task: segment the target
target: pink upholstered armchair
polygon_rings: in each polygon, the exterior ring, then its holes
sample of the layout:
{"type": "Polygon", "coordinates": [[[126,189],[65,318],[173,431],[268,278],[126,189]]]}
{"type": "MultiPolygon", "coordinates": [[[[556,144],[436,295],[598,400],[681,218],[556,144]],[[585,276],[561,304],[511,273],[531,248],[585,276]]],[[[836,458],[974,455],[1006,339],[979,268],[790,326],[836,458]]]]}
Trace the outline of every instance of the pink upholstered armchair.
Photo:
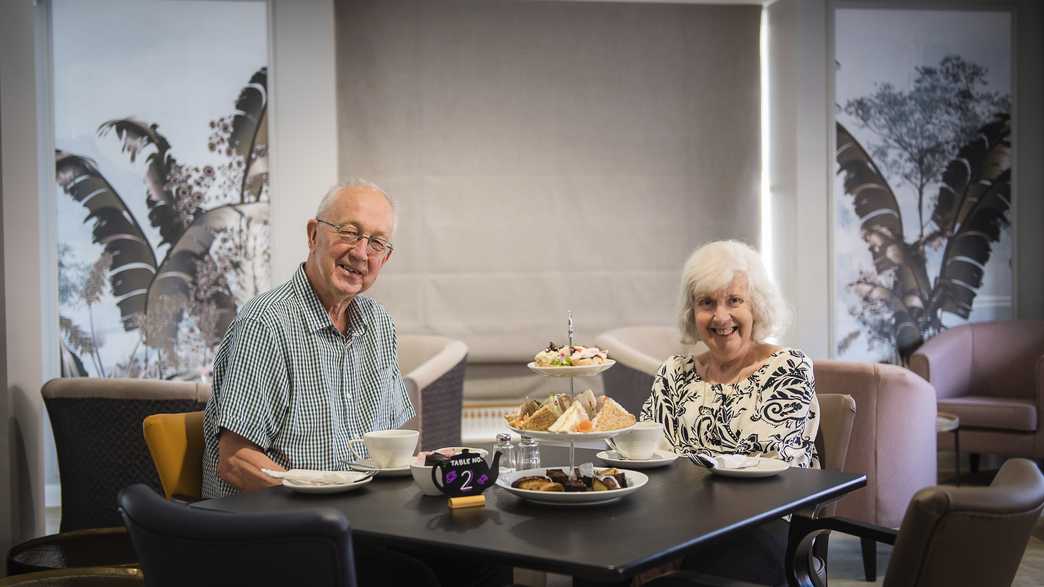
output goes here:
{"type": "Polygon", "coordinates": [[[931,339],[912,355],[909,366],[936,388],[939,411],[956,414],[960,418],[959,440],[961,450],[976,455],[985,453],[1006,456],[1020,456],[1044,458],[1044,427],[1040,424],[1044,411],[1044,321],[1013,320],[970,324],[954,327],[931,339]]]}

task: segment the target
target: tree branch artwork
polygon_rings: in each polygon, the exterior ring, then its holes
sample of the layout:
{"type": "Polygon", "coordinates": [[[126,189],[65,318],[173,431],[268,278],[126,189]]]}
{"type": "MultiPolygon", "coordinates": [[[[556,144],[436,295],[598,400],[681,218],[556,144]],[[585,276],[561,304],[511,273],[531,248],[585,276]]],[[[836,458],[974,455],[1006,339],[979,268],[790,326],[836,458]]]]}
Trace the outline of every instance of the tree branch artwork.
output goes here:
{"type": "Polygon", "coordinates": [[[209,150],[227,158],[225,164],[192,166],[179,163],[157,124],[126,118],[108,121],[99,126],[98,136],[116,136],[131,163],[144,156],[144,195],[149,222],[161,238],[154,248],[128,205],[91,159],[56,150],[56,180],[61,189],[88,212],[83,223],[92,226],[92,241],[104,248],[101,257],[88,268],[64,254],[59,262],[60,298],[61,304],[84,303],[92,327],[86,332],[69,316],[61,315],[63,376],[83,376],[89,374],[80,355],[87,355],[97,376],[123,376],[196,378],[210,366],[213,352],[236,313],[238,303],[258,294],[268,274],[267,73],[264,67],[255,73],[240,93],[234,114],[210,122],[209,150]],[[139,333],[138,342],[127,356],[107,366],[100,353],[103,343],[94,331],[92,309],[107,286],[112,292],[125,331],[139,333]]]}
{"type": "Polygon", "coordinates": [[[841,122],[836,124],[838,173],[843,176],[846,200],[859,218],[862,237],[873,260],[873,271],[865,270],[846,288],[858,302],[849,309],[861,328],[842,337],[837,350],[842,353],[861,335],[871,344],[890,348],[903,363],[926,339],[945,329],[941,312],[968,319],[994,245],[1010,224],[1011,190],[1009,97],[984,90],[986,70],[957,56],[947,56],[936,67],[918,67],[913,89],[900,91],[888,84],[880,84],[872,95],[848,101],[843,110],[874,138],[864,147],[841,122]],[[916,196],[916,234],[905,235],[901,207],[888,177],[910,187],[916,196]],[[929,275],[929,253],[943,250],[937,274],[929,275]],[[925,207],[934,204],[932,215],[925,219],[925,207]],[[935,195],[929,203],[926,199],[934,187],[935,195]]]}

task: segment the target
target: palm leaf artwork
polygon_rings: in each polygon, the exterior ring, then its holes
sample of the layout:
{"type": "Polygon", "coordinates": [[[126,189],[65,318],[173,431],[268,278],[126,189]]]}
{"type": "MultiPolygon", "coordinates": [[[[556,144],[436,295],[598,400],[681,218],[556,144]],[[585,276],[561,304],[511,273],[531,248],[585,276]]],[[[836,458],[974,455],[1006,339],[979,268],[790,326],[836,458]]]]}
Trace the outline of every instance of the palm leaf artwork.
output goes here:
{"type": "MultiPolygon", "coordinates": [[[[907,243],[902,234],[902,216],[893,192],[870,156],[843,125],[837,124],[837,162],[844,177],[844,192],[853,198],[853,208],[862,222],[861,231],[873,260],[875,274],[864,274],[848,287],[861,301],[859,320],[869,327],[890,317],[891,331],[876,336],[889,338],[904,361],[929,336],[945,328],[940,313],[944,311],[965,319],[969,317],[995,242],[1010,222],[1008,216],[1011,207],[1010,118],[1002,113],[979,129],[976,137],[960,147],[943,172],[935,209],[931,217],[936,229],[918,241],[907,243]],[[927,270],[926,249],[945,242],[938,276],[931,286],[927,270]]],[[[854,337],[854,332],[846,337],[841,345],[848,346],[854,337]]]]}
{"type": "Polygon", "coordinates": [[[260,200],[262,188],[267,184],[268,167],[267,162],[267,69],[262,67],[251,79],[247,86],[242,90],[235,106],[237,111],[232,120],[232,131],[228,141],[230,147],[242,161],[244,166],[240,191],[242,202],[260,200]]]}
{"type": "MultiPolygon", "coordinates": [[[[93,242],[100,244],[111,258],[107,274],[124,330],[140,332],[140,341],[117,374],[155,374],[161,377],[183,377],[210,362],[207,353],[212,352],[237,311],[237,301],[254,296],[263,285],[249,258],[267,259],[267,249],[256,240],[268,227],[267,179],[266,74],[264,67],[253,75],[236,102],[236,114],[211,122],[210,151],[227,156],[230,162],[219,167],[180,165],[157,124],[129,118],[106,121],[99,128],[99,136],[115,135],[132,163],[144,156],[145,201],[151,226],[160,234],[158,247],[167,247],[161,260],[129,208],[93,162],[81,156],[57,152],[58,185],[89,212],[83,222],[93,224],[93,242]],[[148,354],[141,360],[135,356],[141,343],[155,351],[150,365],[148,354]]],[[[63,368],[70,373],[86,372],[82,362],[68,346],[62,346],[63,368]]]]}
{"type": "Polygon", "coordinates": [[[153,250],[136,219],[123,200],[90,160],[58,150],[56,154],[56,183],[68,194],[88,211],[83,223],[92,223],[92,241],[103,246],[112,257],[109,273],[113,296],[116,298],[124,328],[135,329],[146,313],[148,291],[156,272],[157,261],[153,250]]]}
{"type": "Polygon", "coordinates": [[[861,298],[866,306],[886,306],[891,310],[893,334],[897,346],[901,352],[915,348],[923,341],[916,319],[924,312],[924,301],[930,290],[924,258],[908,247],[903,238],[902,218],[896,197],[883,176],[866,151],[842,125],[837,123],[837,158],[840,173],[844,173],[844,190],[854,198],[854,209],[861,221],[862,236],[869,248],[878,275],[890,274],[894,276],[892,288],[886,287],[875,280],[863,279],[851,285],[852,292],[861,298]]]}
{"type": "Polygon", "coordinates": [[[943,175],[933,219],[943,233],[948,237],[936,290],[933,294],[932,308],[953,313],[965,319],[969,317],[977,290],[982,284],[985,268],[992,251],[992,244],[1000,239],[1001,231],[1009,225],[1008,215],[1011,205],[1011,174],[1009,152],[1010,119],[1005,113],[982,128],[978,137],[961,148],[956,159],[950,162],[943,175]]]}
{"type": "MultiPolygon", "coordinates": [[[[265,223],[268,216],[268,204],[262,201],[245,204],[231,204],[218,207],[201,214],[180,237],[164,259],[148,291],[148,302],[150,307],[175,309],[187,307],[197,293],[201,293],[209,305],[208,318],[200,327],[206,342],[210,345],[217,344],[235,315],[236,305],[234,297],[226,284],[212,288],[205,292],[196,292],[197,278],[201,260],[209,253],[214,242],[220,235],[248,228],[253,223],[265,223]]],[[[149,329],[147,336],[160,336],[160,341],[170,340],[176,335],[177,323],[171,320],[161,320],[149,329]]]]}
{"type": "Polygon", "coordinates": [[[162,238],[161,245],[172,243],[188,224],[177,212],[175,205],[176,194],[172,193],[168,183],[171,171],[176,162],[170,153],[170,144],[158,131],[158,125],[145,123],[128,118],[109,121],[101,125],[98,132],[101,137],[113,131],[121,142],[123,152],[128,153],[131,162],[135,162],[137,156],[150,146],[153,150],[146,158],[145,182],[147,190],[146,199],[149,210],[149,218],[152,226],[159,230],[162,238]]]}

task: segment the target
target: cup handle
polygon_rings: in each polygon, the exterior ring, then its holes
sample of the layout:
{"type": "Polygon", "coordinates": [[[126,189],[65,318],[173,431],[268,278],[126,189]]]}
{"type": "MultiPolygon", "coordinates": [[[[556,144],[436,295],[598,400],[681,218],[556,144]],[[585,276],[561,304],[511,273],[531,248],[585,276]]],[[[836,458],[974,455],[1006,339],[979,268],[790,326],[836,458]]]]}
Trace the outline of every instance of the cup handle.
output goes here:
{"type": "Polygon", "coordinates": [[[355,438],[347,440],[347,445],[352,462],[357,463],[361,463],[365,460],[364,453],[357,453],[352,447],[357,443],[364,443],[364,440],[359,438],[355,438]]]}
{"type": "Polygon", "coordinates": [[[615,452],[618,457],[622,457],[623,456],[616,445],[612,438],[605,438],[605,441],[608,447],[614,452],[615,452]]]}

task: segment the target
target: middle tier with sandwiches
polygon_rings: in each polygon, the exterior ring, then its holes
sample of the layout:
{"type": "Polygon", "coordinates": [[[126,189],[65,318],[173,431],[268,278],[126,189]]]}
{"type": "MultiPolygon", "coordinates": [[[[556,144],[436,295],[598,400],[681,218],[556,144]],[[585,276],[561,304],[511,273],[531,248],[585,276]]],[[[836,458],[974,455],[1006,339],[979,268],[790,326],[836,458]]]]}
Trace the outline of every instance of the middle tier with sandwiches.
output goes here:
{"type": "Polygon", "coordinates": [[[592,390],[588,389],[572,398],[567,394],[553,394],[542,402],[535,400],[526,400],[516,413],[505,416],[509,426],[517,430],[562,433],[581,433],[620,430],[634,425],[637,419],[617,402],[605,395],[596,397],[592,390]]]}

